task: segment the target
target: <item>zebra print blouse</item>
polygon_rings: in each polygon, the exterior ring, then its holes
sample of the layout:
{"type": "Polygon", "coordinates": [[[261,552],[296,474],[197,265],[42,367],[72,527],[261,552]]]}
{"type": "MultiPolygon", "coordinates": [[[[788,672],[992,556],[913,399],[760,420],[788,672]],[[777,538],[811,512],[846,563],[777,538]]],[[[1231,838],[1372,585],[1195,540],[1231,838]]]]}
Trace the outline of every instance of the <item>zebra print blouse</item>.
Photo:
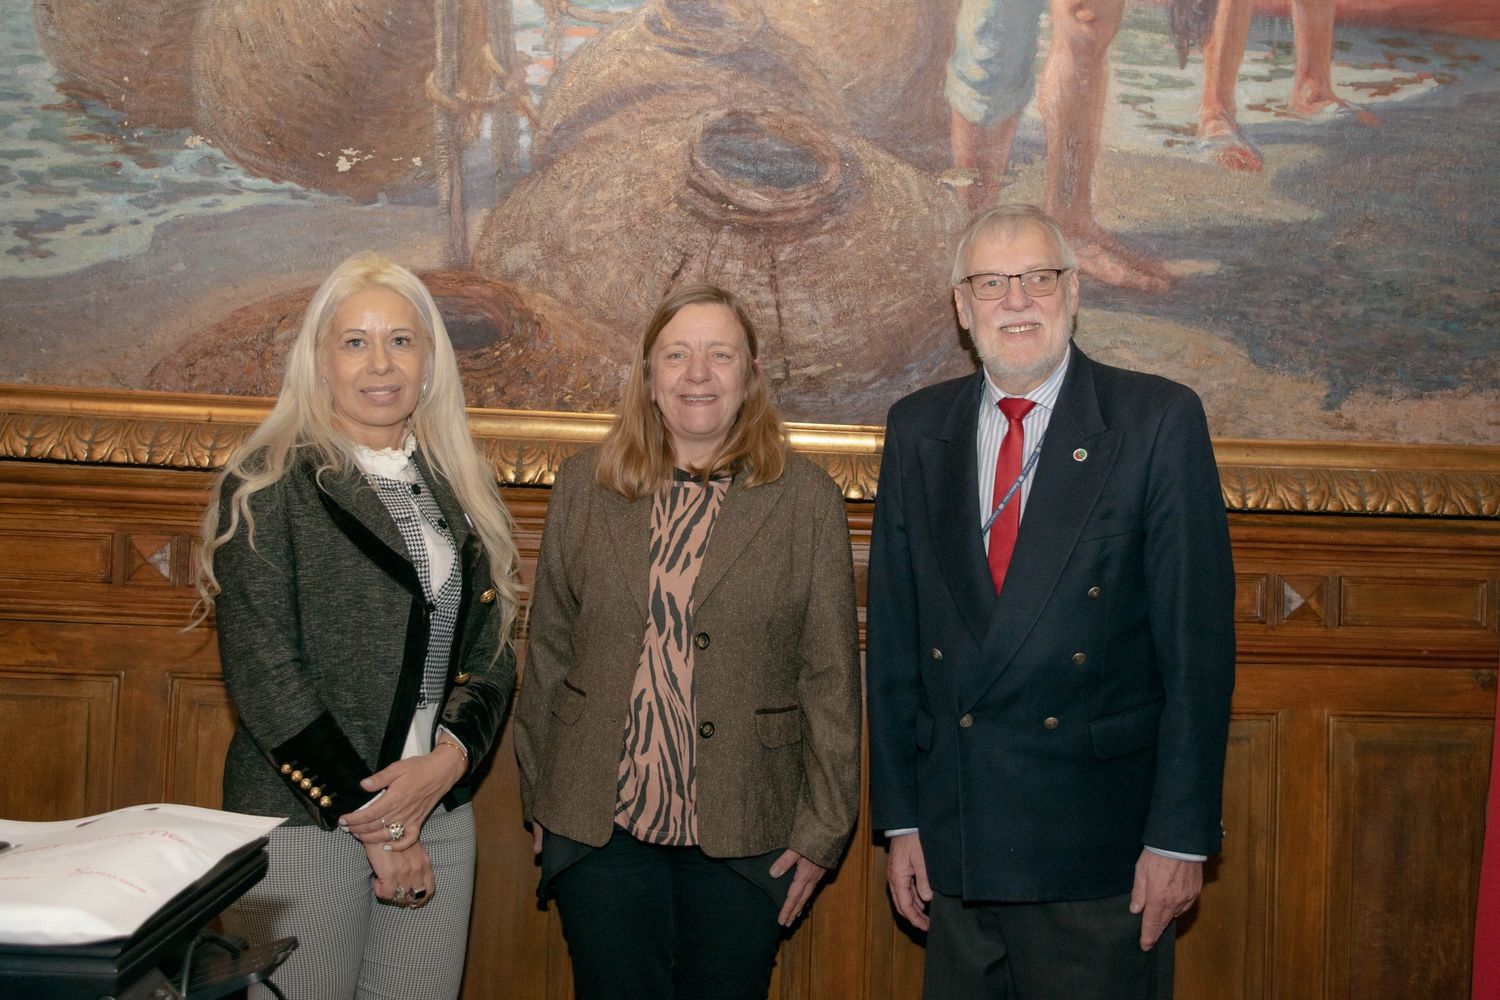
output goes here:
{"type": "Polygon", "coordinates": [[[660,845],[685,846],[698,844],[695,798],[696,720],[693,683],[692,592],[713,527],[729,484],[729,478],[713,478],[706,484],[681,472],[654,496],[651,520],[649,608],[645,636],[626,720],[622,758],[618,775],[615,822],[639,840],[660,845]]]}

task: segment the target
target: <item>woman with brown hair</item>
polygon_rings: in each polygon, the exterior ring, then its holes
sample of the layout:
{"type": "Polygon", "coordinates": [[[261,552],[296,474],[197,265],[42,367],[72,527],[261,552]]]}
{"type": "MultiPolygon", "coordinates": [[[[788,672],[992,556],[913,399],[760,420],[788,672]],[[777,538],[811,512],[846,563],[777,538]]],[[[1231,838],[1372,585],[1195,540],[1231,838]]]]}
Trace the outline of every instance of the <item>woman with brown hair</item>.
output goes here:
{"type": "Polygon", "coordinates": [[[641,337],[616,421],[602,444],[565,462],[552,489],[530,614],[529,647],[515,723],[524,810],[541,857],[541,895],[556,898],[571,953],[577,998],[764,998],[781,934],[801,914],[818,882],[837,862],[853,827],[860,790],[860,684],[851,555],[843,497],[825,472],[788,450],[785,429],[769,395],[749,314],[733,294],[710,285],[688,285],[664,299],[641,337]]]}

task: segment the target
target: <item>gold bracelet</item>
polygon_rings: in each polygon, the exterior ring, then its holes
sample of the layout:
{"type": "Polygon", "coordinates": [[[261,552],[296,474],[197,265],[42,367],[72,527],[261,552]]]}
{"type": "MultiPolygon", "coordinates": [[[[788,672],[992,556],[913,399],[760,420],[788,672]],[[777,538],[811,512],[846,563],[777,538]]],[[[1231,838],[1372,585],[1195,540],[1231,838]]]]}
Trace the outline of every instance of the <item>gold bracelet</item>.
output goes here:
{"type": "Polygon", "coordinates": [[[469,756],[468,752],[460,743],[450,740],[440,740],[436,741],[434,749],[445,746],[451,747],[461,754],[464,765],[464,771],[467,772],[469,768],[469,756]]]}

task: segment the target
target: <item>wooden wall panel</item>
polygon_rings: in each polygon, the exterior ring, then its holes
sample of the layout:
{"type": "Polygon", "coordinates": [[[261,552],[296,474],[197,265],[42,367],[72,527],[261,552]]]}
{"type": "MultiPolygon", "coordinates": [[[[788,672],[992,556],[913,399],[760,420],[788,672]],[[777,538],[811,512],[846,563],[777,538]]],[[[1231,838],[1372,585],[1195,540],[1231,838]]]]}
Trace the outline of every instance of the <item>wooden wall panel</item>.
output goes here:
{"type": "MultiPolygon", "coordinates": [[[[1224,853],[1210,864],[1204,898],[1180,931],[1177,995],[1188,1000],[1330,1000],[1389,996],[1463,998],[1495,694],[1500,580],[1500,522],[1232,513],[1236,565],[1239,668],[1226,773],[1224,853]]],[[[0,815],[25,819],[64,818],[152,800],[216,806],[222,753],[232,728],[232,711],[219,681],[212,623],[184,632],[196,602],[190,587],[194,533],[208,478],[203,472],[0,461],[0,736],[22,781],[0,782],[0,815]]],[[[476,802],[480,844],[465,999],[569,1000],[571,976],[555,910],[538,908],[530,836],[522,825],[508,729],[476,802]]],[[[907,1000],[921,995],[922,938],[896,922],[885,893],[885,848],[869,829],[865,810],[844,864],[783,948],[771,995],[779,1000],[907,1000]]],[[[505,488],[530,582],[548,496],[543,488],[505,488]]],[[[853,502],[848,509],[861,603],[865,592],[871,505],[853,502]]]]}
{"type": "Polygon", "coordinates": [[[1482,630],[1491,627],[1493,614],[1488,599],[1489,584],[1484,578],[1423,577],[1407,577],[1402,579],[1358,578],[1344,580],[1340,589],[1340,612],[1342,621],[1349,626],[1387,628],[1409,626],[1431,626],[1482,630]]]}
{"type": "Polygon", "coordinates": [[[117,731],[120,679],[118,675],[65,672],[34,674],[0,670],[0,747],[5,747],[7,780],[0,783],[0,816],[37,821],[61,820],[95,813],[111,808],[114,751],[122,735],[117,731]]]}
{"type": "Polygon", "coordinates": [[[78,533],[54,532],[40,535],[27,532],[7,531],[0,533],[0,578],[19,581],[43,580],[48,581],[107,583],[112,575],[114,539],[110,532],[78,533]]]}
{"type": "Polygon", "coordinates": [[[1327,996],[1339,1000],[1395,1000],[1468,997],[1470,977],[1470,951],[1480,859],[1480,842],[1461,833],[1482,828],[1492,723],[1411,716],[1365,717],[1335,716],[1329,719],[1331,780],[1342,794],[1331,804],[1327,996]]]}
{"type": "Polygon", "coordinates": [[[168,801],[216,809],[221,807],[223,763],[236,724],[233,706],[221,682],[215,677],[180,676],[174,673],[168,675],[167,757],[165,783],[168,801]]]}
{"type": "Polygon", "coordinates": [[[1262,1000],[1269,996],[1270,943],[1273,937],[1271,865],[1276,832],[1274,798],[1277,763],[1277,718],[1273,713],[1233,718],[1226,759],[1223,819],[1224,839],[1222,853],[1205,864],[1205,888],[1199,905],[1179,923],[1177,994],[1186,998],[1211,997],[1221,1000],[1262,1000]]]}

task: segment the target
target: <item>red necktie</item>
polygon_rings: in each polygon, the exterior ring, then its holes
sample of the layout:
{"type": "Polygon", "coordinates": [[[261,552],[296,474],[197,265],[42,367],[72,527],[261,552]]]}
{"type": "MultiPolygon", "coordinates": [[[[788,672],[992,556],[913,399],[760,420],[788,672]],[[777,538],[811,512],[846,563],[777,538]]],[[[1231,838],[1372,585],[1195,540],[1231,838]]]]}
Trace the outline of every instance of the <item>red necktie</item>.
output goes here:
{"type": "MultiPolygon", "coordinates": [[[[1022,420],[1035,404],[1032,400],[1016,397],[1008,397],[999,401],[998,405],[1008,422],[1007,431],[1001,442],[996,463],[992,504],[997,507],[1021,473],[1024,434],[1022,420]]],[[[1020,490],[1018,489],[990,529],[988,544],[988,560],[997,595],[1001,591],[1017,538],[1020,514],[1020,490]]]]}

